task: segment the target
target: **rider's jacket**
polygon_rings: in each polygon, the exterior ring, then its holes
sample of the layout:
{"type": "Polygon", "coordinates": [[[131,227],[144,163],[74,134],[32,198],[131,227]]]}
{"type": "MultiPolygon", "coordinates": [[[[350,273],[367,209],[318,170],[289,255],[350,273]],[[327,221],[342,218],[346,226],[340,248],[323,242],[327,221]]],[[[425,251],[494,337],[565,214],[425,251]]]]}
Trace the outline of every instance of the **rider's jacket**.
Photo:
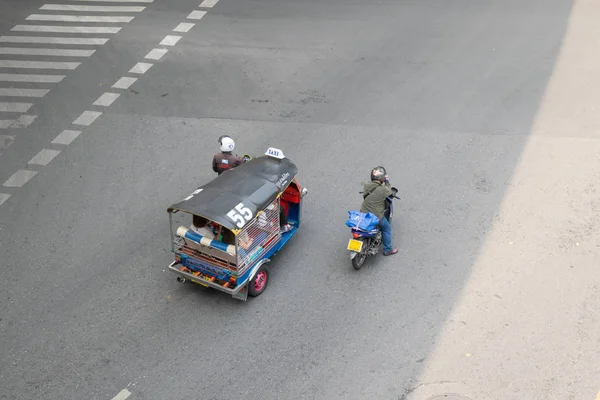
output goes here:
{"type": "Polygon", "coordinates": [[[236,155],[231,153],[222,152],[216,154],[213,158],[213,171],[218,173],[219,175],[225,171],[231,169],[240,165],[244,162],[242,159],[236,155]]]}
{"type": "Polygon", "coordinates": [[[382,184],[377,181],[371,181],[369,182],[363,183],[364,188],[363,191],[363,195],[364,199],[360,211],[364,213],[370,212],[376,215],[380,219],[384,216],[385,210],[385,199],[392,194],[392,189],[390,183],[386,182],[382,184]]]}

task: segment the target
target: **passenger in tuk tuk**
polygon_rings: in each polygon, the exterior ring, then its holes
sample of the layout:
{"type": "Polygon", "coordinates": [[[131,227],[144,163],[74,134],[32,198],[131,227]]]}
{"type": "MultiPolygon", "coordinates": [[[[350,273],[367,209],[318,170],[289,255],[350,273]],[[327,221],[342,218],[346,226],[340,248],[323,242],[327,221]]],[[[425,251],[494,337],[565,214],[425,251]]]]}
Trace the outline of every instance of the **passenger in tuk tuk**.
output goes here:
{"type": "Polygon", "coordinates": [[[280,200],[280,220],[281,232],[284,233],[289,231],[294,227],[288,223],[287,216],[286,207],[284,207],[284,202],[280,200]]]}
{"type": "Polygon", "coordinates": [[[229,245],[235,244],[235,235],[229,229],[225,228],[221,225],[214,222],[210,221],[205,218],[200,216],[194,215],[192,223],[190,229],[194,232],[208,239],[220,241],[229,245]]]}
{"type": "MultiPolygon", "coordinates": [[[[284,202],[280,200],[280,229],[282,233],[283,233],[287,232],[293,228],[288,222],[286,209],[284,206],[284,202]]],[[[265,224],[266,222],[264,213],[259,216],[259,222],[265,224]]],[[[273,210],[275,206],[272,204],[267,207],[267,210],[273,210]]]]}
{"type": "Polygon", "coordinates": [[[193,215],[193,220],[190,229],[194,232],[200,235],[209,239],[214,239],[215,237],[214,232],[207,219],[201,216],[193,215]]]}
{"type": "Polygon", "coordinates": [[[221,241],[226,244],[230,245],[234,245],[235,243],[235,236],[232,231],[226,228],[221,229],[221,234],[220,241],[221,241]]]}

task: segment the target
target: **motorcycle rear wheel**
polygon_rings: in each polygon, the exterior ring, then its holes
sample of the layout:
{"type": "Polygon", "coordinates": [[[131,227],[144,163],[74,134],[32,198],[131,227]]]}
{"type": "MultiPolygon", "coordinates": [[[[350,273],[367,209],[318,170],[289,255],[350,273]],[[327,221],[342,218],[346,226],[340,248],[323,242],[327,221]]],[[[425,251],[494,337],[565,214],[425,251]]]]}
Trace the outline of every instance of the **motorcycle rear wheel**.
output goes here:
{"type": "Polygon", "coordinates": [[[359,270],[363,265],[365,261],[366,257],[366,253],[359,253],[353,258],[352,259],[352,264],[355,270],[359,270]]]}

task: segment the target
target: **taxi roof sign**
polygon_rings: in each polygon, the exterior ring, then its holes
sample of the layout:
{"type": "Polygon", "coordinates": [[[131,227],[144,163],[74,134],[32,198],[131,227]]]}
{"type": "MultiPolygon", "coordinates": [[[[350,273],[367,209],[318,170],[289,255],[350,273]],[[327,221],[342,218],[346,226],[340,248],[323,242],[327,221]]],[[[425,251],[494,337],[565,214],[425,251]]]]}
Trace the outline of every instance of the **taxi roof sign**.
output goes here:
{"type": "Polygon", "coordinates": [[[279,159],[284,159],[285,157],[282,151],[282,150],[270,147],[271,148],[268,148],[265,154],[267,156],[279,159]]]}

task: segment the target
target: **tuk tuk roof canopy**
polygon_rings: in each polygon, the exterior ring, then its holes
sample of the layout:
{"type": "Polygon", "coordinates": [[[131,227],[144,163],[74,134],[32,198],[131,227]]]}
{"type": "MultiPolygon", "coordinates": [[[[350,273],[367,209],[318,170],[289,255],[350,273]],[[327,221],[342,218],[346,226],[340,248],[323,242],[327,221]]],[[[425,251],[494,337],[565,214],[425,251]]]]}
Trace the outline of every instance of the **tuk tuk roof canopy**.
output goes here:
{"type": "Polygon", "coordinates": [[[253,159],[235,168],[224,172],[205,185],[201,186],[182,201],[169,207],[168,212],[179,210],[205,217],[233,231],[241,229],[253,220],[259,212],[265,209],[289,184],[295,177],[297,173],[297,166],[287,158],[278,158],[271,156],[262,156],[253,159]]]}

